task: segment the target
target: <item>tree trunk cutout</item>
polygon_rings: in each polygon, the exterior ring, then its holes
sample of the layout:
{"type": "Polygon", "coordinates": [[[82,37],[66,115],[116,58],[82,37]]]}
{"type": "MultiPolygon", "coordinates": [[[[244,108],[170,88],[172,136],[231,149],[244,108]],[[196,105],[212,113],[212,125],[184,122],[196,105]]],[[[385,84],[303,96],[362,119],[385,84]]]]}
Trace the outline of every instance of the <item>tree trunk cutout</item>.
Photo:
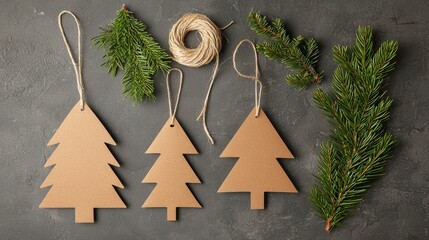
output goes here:
{"type": "Polygon", "coordinates": [[[94,209],[92,208],[75,208],[75,222],[78,223],[93,223],[94,221],[94,209]]]}

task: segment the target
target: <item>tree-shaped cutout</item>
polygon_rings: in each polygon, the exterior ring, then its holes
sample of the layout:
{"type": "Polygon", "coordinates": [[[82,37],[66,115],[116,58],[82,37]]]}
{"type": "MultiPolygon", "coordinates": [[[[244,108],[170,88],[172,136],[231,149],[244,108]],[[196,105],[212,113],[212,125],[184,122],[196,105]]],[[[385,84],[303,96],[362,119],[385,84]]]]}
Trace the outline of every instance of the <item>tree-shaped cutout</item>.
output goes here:
{"type": "Polygon", "coordinates": [[[201,208],[201,206],[188,187],[186,183],[201,183],[201,182],[185,158],[183,154],[199,154],[185,133],[177,119],[174,120],[174,125],[171,125],[171,117],[166,123],[146,152],[148,154],[161,154],[150,170],[143,180],[143,183],[155,183],[157,184],[143,205],[142,208],[167,208],[167,221],[177,221],[176,208],[180,207],[193,208],[201,208]]]}
{"type": "Polygon", "coordinates": [[[109,165],[119,167],[119,164],[107,148],[106,144],[117,145],[102,124],[96,116],[88,106],[84,104],[84,110],[81,109],[79,102],[71,111],[56,132],[47,146],[59,144],[44,166],[48,167],[55,165],[41,186],[41,188],[52,186],[40,205],[39,208],[75,208],[75,223],[94,223],[94,208],[127,208],[115,190],[114,186],[121,188],[124,187],[114,172],[109,165]]]}
{"type": "Polygon", "coordinates": [[[255,108],[249,115],[222,153],[220,157],[239,157],[239,159],[217,192],[250,192],[251,204],[251,209],[264,209],[264,192],[287,192],[296,193],[297,191],[293,184],[276,158],[293,158],[293,156],[261,108],[258,118],[255,115],[255,108]]]}

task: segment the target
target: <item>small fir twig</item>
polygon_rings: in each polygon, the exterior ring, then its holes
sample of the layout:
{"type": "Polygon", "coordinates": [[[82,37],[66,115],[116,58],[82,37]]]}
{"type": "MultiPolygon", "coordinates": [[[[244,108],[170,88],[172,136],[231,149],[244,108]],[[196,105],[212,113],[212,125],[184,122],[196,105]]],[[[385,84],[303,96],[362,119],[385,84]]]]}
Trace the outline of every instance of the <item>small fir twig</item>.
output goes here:
{"type": "Polygon", "coordinates": [[[115,76],[119,70],[124,71],[123,81],[123,90],[124,94],[130,97],[136,102],[140,102],[146,99],[155,99],[153,77],[160,69],[163,73],[169,70],[170,57],[166,52],[147,31],[146,26],[134,16],[132,12],[128,11],[124,4],[118,12],[116,18],[105,28],[101,28],[101,33],[92,39],[95,47],[104,49],[106,53],[102,58],[106,61],[101,65],[106,68],[108,72],[115,76]]]}
{"type": "Polygon", "coordinates": [[[313,82],[320,84],[323,78],[322,73],[317,72],[315,68],[318,61],[319,51],[316,41],[312,38],[303,38],[301,35],[291,39],[286,32],[283,21],[280,19],[276,19],[270,23],[267,21],[266,17],[256,12],[250,12],[248,16],[248,22],[251,29],[261,36],[271,40],[271,42],[263,42],[257,44],[257,50],[262,53],[271,60],[277,60],[284,64],[292,70],[293,74],[286,76],[288,83],[299,89],[303,89],[313,82]]]}
{"type": "Polygon", "coordinates": [[[333,75],[333,91],[335,98],[320,89],[316,90],[313,95],[314,100],[319,108],[322,109],[333,129],[327,142],[322,144],[316,185],[310,191],[312,204],[317,211],[326,221],[325,231],[329,232],[336,226],[340,225],[342,221],[358,203],[362,201],[371,181],[383,175],[383,169],[390,155],[391,150],[395,144],[395,139],[383,129],[383,124],[389,117],[389,109],[392,103],[382,88],[388,75],[394,68],[394,59],[397,53],[398,45],[396,41],[384,41],[377,52],[373,53],[372,31],[370,27],[359,27],[356,37],[356,43],[354,47],[336,46],[333,51],[333,58],[339,64],[333,75]]]}

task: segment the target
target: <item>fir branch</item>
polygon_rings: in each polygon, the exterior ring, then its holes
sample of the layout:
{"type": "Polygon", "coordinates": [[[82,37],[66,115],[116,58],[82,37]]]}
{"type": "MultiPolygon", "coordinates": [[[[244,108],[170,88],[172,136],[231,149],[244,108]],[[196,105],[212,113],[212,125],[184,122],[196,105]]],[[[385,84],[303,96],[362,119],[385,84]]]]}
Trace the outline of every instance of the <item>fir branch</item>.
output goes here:
{"type": "Polygon", "coordinates": [[[301,35],[291,39],[287,34],[282,19],[276,19],[269,23],[266,18],[266,17],[256,12],[250,12],[248,16],[248,22],[251,29],[261,36],[273,40],[270,42],[257,43],[257,50],[262,53],[271,60],[277,60],[293,70],[293,74],[286,76],[288,83],[297,88],[302,89],[308,86],[312,82],[321,83],[323,78],[322,73],[319,73],[314,69],[318,61],[319,51],[316,41],[312,38],[308,38],[304,39],[301,35]]]}
{"type": "Polygon", "coordinates": [[[110,73],[115,77],[119,70],[124,71],[123,81],[123,90],[124,94],[130,97],[136,102],[140,102],[146,99],[155,99],[153,75],[160,71],[165,72],[169,70],[170,57],[166,52],[147,31],[146,26],[134,16],[132,12],[128,11],[124,4],[118,12],[116,18],[105,28],[101,28],[101,33],[92,39],[95,47],[104,49],[106,53],[103,57],[105,61],[102,65],[110,73]]]}
{"type": "Polygon", "coordinates": [[[358,203],[362,201],[371,181],[382,175],[384,166],[390,155],[391,150],[396,142],[392,136],[384,131],[383,124],[389,117],[389,109],[392,103],[382,90],[385,81],[389,72],[393,70],[395,64],[394,59],[399,45],[394,41],[384,41],[377,52],[373,53],[372,31],[370,27],[359,27],[356,37],[356,43],[354,47],[336,46],[333,51],[333,58],[339,64],[333,76],[333,91],[335,98],[320,89],[316,90],[313,96],[315,103],[324,113],[333,129],[326,144],[322,144],[317,179],[318,183],[310,190],[312,204],[316,210],[326,221],[325,231],[329,232],[334,227],[340,225],[342,221],[358,203]]]}

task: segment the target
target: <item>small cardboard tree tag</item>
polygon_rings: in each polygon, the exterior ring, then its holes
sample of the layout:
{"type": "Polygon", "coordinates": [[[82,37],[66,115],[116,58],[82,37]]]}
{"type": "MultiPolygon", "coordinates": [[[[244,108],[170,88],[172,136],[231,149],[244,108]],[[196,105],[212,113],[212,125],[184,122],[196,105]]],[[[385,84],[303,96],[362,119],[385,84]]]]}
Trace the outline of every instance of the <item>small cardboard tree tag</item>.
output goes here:
{"type": "Polygon", "coordinates": [[[228,175],[217,192],[250,192],[251,204],[251,209],[264,209],[264,192],[285,192],[296,193],[297,191],[295,187],[277,160],[277,158],[293,158],[293,156],[267,117],[262,109],[260,109],[259,116],[255,117],[256,107],[249,115],[222,153],[220,157],[239,157],[239,159],[228,175]]]}
{"type": "Polygon", "coordinates": [[[148,154],[161,154],[150,170],[143,180],[143,183],[155,183],[157,184],[143,205],[142,208],[167,208],[167,221],[177,221],[176,208],[180,207],[193,208],[201,208],[201,206],[188,187],[186,183],[201,183],[201,182],[185,158],[183,154],[199,154],[185,133],[177,119],[172,116],[174,124],[171,124],[172,120],[171,118],[168,120],[146,152],[148,154]]]}
{"type": "Polygon", "coordinates": [[[124,187],[114,172],[109,165],[119,167],[119,163],[115,159],[105,144],[116,145],[114,141],[96,116],[86,103],[82,111],[79,101],[65,119],[49,142],[47,146],[59,144],[44,166],[48,167],[55,165],[50,173],[42,184],[41,188],[52,186],[40,205],[40,208],[75,208],[75,223],[94,223],[94,208],[127,208],[113,186],[121,188],[124,187]]]}

